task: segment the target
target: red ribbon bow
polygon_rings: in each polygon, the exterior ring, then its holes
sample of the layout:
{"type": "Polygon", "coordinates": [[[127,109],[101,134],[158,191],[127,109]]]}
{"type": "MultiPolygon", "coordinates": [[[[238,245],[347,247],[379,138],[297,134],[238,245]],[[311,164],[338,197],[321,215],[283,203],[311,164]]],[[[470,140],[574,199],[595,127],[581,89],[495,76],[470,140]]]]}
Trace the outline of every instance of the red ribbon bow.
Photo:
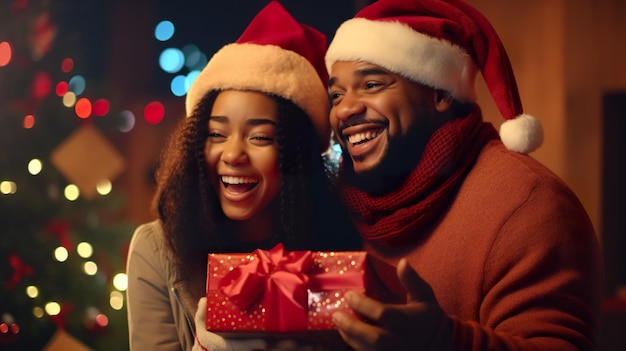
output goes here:
{"type": "Polygon", "coordinates": [[[9,264],[13,270],[12,274],[8,281],[5,282],[7,289],[11,289],[15,287],[22,279],[26,275],[32,275],[34,272],[32,266],[25,263],[23,261],[18,255],[11,253],[8,258],[9,264]]]}
{"type": "Polygon", "coordinates": [[[307,323],[307,287],[309,278],[306,272],[311,269],[313,261],[311,251],[299,251],[285,252],[283,245],[280,243],[268,251],[258,249],[253,252],[258,259],[252,259],[248,262],[238,266],[224,276],[219,282],[219,288],[239,309],[245,310],[258,300],[265,306],[266,331],[279,331],[289,329],[306,329],[307,323]]]}

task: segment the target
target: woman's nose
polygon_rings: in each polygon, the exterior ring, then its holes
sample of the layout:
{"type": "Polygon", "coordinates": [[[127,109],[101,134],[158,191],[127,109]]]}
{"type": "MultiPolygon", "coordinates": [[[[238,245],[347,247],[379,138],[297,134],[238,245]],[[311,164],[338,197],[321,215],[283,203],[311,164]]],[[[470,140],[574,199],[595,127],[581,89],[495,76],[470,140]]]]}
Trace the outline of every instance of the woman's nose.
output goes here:
{"type": "Polygon", "coordinates": [[[346,92],[340,101],[336,105],[332,107],[332,112],[337,119],[344,121],[355,115],[363,114],[366,110],[365,105],[357,95],[353,93],[346,92]]]}
{"type": "Polygon", "coordinates": [[[224,143],[224,149],[221,156],[221,160],[227,164],[233,166],[244,164],[249,162],[248,154],[247,154],[245,145],[245,141],[240,138],[234,137],[236,138],[231,138],[224,143]]]}

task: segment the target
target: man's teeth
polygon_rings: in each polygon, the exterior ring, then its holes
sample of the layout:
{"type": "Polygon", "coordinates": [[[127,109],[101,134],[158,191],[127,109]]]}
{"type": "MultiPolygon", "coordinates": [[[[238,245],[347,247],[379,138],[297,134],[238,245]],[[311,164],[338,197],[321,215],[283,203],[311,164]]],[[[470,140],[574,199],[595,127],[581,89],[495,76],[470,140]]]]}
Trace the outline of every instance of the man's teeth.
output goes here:
{"type": "Polygon", "coordinates": [[[256,183],[259,181],[255,178],[245,177],[226,176],[222,176],[221,179],[223,183],[228,184],[245,184],[256,183]]]}
{"type": "Polygon", "coordinates": [[[358,133],[348,136],[348,141],[353,144],[356,144],[361,142],[370,140],[375,138],[381,133],[376,131],[372,132],[373,131],[367,131],[369,132],[358,133]]]}

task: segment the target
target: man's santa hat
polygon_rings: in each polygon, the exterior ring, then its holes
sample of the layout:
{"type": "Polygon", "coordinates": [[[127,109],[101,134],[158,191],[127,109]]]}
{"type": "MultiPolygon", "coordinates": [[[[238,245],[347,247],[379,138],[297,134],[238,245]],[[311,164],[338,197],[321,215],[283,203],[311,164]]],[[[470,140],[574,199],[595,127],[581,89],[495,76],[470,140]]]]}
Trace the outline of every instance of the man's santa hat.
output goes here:
{"type": "Polygon", "coordinates": [[[297,22],[278,1],[272,1],[259,12],[236,42],[222,47],[210,60],[189,89],[186,99],[186,112],[188,116],[192,114],[200,101],[211,90],[243,90],[256,91],[279,96],[291,101],[300,108],[309,116],[321,139],[323,148],[329,146],[330,130],[328,117],[329,107],[328,93],[326,87],[328,77],[324,62],[327,43],[326,36],[313,28],[297,22]]]}
{"type": "Polygon", "coordinates": [[[385,68],[409,79],[434,88],[449,91],[458,101],[475,102],[477,98],[475,83],[477,72],[481,72],[499,110],[506,121],[501,125],[500,136],[505,146],[512,151],[525,154],[536,150],[543,142],[543,130],[538,120],[528,114],[524,114],[516,82],[508,56],[495,30],[488,21],[478,10],[459,0],[379,0],[360,11],[354,18],[346,21],[338,28],[326,55],[326,66],[329,71],[335,61],[367,61],[385,68]]]}

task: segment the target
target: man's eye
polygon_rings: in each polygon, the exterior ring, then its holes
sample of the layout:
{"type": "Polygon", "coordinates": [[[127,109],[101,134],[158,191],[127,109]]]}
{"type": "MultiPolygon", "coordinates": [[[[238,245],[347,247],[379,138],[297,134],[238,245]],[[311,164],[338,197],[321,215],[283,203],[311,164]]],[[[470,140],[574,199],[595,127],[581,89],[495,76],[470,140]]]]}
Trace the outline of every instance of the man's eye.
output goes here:
{"type": "Polygon", "coordinates": [[[375,88],[382,85],[381,83],[369,82],[365,84],[365,89],[370,89],[375,88]]]}

